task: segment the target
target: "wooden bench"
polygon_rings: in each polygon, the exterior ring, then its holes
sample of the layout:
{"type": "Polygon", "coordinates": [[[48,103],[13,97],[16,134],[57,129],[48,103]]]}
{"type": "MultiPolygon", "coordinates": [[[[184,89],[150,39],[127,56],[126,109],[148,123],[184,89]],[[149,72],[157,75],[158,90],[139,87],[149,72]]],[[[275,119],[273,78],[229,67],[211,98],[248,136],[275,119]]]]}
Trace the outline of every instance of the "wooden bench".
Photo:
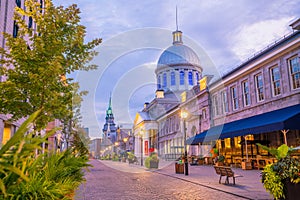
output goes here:
{"type": "Polygon", "coordinates": [[[233,183],[235,186],[235,178],[239,177],[243,177],[240,175],[235,175],[231,168],[230,167],[218,166],[214,166],[216,173],[216,174],[220,175],[219,182],[221,185],[221,180],[222,176],[226,176],[225,184],[229,184],[229,177],[232,177],[233,179],[233,183]]]}

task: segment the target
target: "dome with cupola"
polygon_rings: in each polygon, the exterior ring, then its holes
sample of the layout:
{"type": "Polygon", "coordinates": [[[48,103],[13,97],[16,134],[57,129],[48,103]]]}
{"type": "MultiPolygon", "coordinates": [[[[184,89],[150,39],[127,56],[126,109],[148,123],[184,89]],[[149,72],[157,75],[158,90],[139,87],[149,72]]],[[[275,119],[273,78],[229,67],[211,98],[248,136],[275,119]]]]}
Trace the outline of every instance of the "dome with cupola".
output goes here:
{"type": "Polygon", "coordinates": [[[173,35],[173,45],[164,50],[160,56],[158,60],[157,67],[155,71],[157,79],[157,89],[162,90],[166,92],[181,92],[186,90],[190,90],[193,86],[197,85],[202,76],[202,69],[200,65],[200,60],[197,54],[189,47],[183,44],[182,37],[182,31],[177,30],[172,33],[173,35]]]}
{"type": "Polygon", "coordinates": [[[157,66],[158,68],[161,67],[168,66],[170,67],[174,65],[181,65],[179,64],[186,65],[193,65],[200,66],[200,60],[196,53],[189,47],[183,44],[182,39],[182,32],[180,31],[177,31],[173,32],[173,45],[168,48],[163,52],[159,58],[157,66]]]}

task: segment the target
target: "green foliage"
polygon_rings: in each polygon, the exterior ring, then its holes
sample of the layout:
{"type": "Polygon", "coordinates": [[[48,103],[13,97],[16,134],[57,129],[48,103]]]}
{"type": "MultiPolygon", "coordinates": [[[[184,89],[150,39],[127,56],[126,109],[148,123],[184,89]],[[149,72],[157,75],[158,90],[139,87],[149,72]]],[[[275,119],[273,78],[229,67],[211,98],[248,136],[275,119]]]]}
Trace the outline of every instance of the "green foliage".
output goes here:
{"type": "Polygon", "coordinates": [[[135,156],[133,152],[127,152],[127,155],[128,159],[132,160],[135,159],[135,156]]]}
{"type": "Polygon", "coordinates": [[[88,156],[89,152],[88,146],[90,142],[90,140],[86,134],[86,133],[82,128],[78,128],[78,130],[77,131],[72,133],[73,138],[72,139],[72,144],[73,152],[78,155],[83,156],[88,156]]]}
{"type": "Polygon", "coordinates": [[[83,180],[83,173],[82,168],[88,166],[86,163],[87,159],[84,157],[76,157],[69,151],[60,152],[60,153],[49,155],[51,156],[44,155],[40,155],[36,160],[31,168],[29,172],[29,177],[30,181],[26,182],[22,182],[12,189],[13,199],[72,199],[68,196],[74,193],[74,189],[78,187],[83,180]]]}
{"type": "Polygon", "coordinates": [[[115,153],[113,153],[112,156],[112,161],[119,161],[119,155],[115,153]]]}
{"type": "Polygon", "coordinates": [[[277,148],[270,148],[266,146],[262,145],[258,143],[257,144],[258,146],[267,151],[278,159],[284,158],[285,157],[289,154],[292,149],[287,146],[286,144],[282,144],[281,146],[276,149],[277,148]]]}
{"type": "Polygon", "coordinates": [[[74,154],[71,149],[66,151],[53,154],[43,153],[45,154],[36,154],[37,150],[42,150],[41,145],[49,136],[53,134],[56,130],[51,131],[43,137],[38,137],[35,131],[29,132],[32,123],[38,116],[40,110],[29,117],[21,126],[13,136],[0,150],[0,199],[72,199],[72,195],[74,191],[84,179],[82,168],[89,166],[87,163],[87,157],[79,154],[74,154]]]}
{"type": "Polygon", "coordinates": [[[225,161],[225,157],[223,155],[219,155],[218,158],[218,160],[216,161],[220,162],[224,162],[225,161]]]}
{"type": "Polygon", "coordinates": [[[263,171],[262,172],[262,181],[264,185],[265,188],[273,195],[275,199],[284,198],[284,193],[283,189],[285,181],[289,181],[293,183],[299,183],[300,181],[300,161],[295,158],[290,157],[289,153],[293,150],[284,144],[277,148],[278,149],[272,148],[270,148],[260,144],[256,144],[270,153],[278,159],[278,161],[272,164],[265,166],[263,171]]]}
{"type": "Polygon", "coordinates": [[[273,169],[272,165],[269,165],[265,166],[262,172],[262,181],[266,190],[270,191],[270,192],[274,197],[276,199],[284,198],[283,188],[284,186],[282,181],[280,177],[273,169]]]}
{"type": "Polygon", "coordinates": [[[84,39],[86,32],[85,27],[80,24],[80,12],[76,5],[72,5],[66,8],[62,7],[55,7],[50,0],[44,0],[44,5],[41,9],[39,1],[33,0],[25,0],[25,9],[16,7],[14,19],[19,27],[18,36],[15,38],[8,33],[4,33],[7,48],[0,48],[0,75],[6,76],[7,80],[0,83],[0,113],[12,114],[13,119],[19,119],[28,115],[28,113],[32,113],[37,109],[43,108],[36,122],[36,128],[41,129],[49,122],[55,119],[64,119],[65,116],[72,115],[72,107],[74,92],[80,96],[84,93],[79,93],[76,89],[76,83],[73,83],[71,79],[66,79],[64,75],[79,70],[85,70],[96,69],[95,65],[87,64],[97,53],[92,49],[101,43],[101,39],[96,39],[85,44],[84,39]],[[27,21],[30,16],[36,25],[28,29],[27,21]]]}
{"type": "Polygon", "coordinates": [[[152,152],[150,155],[151,156],[148,156],[145,160],[145,167],[150,168],[150,162],[159,162],[159,161],[157,153],[152,152]]]}
{"type": "Polygon", "coordinates": [[[144,163],[146,168],[150,168],[150,163],[151,157],[150,156],[145,159],[145,163],[144,163]]]}
{"type": "Polygon", "coordinates": [[[133,163],[137,161],[137,157],[135,156],[133,152],[127,152],[127,156],[129,163],[133,163]]]}

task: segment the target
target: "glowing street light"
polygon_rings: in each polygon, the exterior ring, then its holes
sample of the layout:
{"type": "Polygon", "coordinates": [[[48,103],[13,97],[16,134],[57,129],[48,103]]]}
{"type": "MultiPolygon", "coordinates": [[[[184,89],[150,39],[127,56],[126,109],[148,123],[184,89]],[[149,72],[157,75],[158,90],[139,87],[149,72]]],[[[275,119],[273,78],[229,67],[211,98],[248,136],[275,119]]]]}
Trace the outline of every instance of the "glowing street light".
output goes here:
{"type": "Polygon", "coordinates": [[[183,109],[182,111],[181,109],[181,118],[183,119],[184,139],[184,159],[185,163],[184,161],[185,171],[185,175],[188,175],[188,167],[187,152],[186,136],[186,120],[188,116],[188,112],[187,111],[183,109]]]}

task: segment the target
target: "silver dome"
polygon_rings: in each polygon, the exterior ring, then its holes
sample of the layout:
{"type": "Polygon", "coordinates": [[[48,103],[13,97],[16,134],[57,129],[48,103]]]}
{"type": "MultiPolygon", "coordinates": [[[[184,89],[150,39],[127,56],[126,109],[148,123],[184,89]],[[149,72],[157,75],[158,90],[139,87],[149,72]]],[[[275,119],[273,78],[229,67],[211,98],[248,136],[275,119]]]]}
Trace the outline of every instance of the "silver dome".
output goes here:
{"type": "Polygon", "coordinates": [[[158,67],[167,65],[170,67],[173,65],[181,65],[181,64],[185,65],[187,64],[192,65],[196,65],[200,66],[200,60],[197,55],[192,49],[187,46],[183,45],[172,45],[162,53],[158,61],[158,67]]]}

